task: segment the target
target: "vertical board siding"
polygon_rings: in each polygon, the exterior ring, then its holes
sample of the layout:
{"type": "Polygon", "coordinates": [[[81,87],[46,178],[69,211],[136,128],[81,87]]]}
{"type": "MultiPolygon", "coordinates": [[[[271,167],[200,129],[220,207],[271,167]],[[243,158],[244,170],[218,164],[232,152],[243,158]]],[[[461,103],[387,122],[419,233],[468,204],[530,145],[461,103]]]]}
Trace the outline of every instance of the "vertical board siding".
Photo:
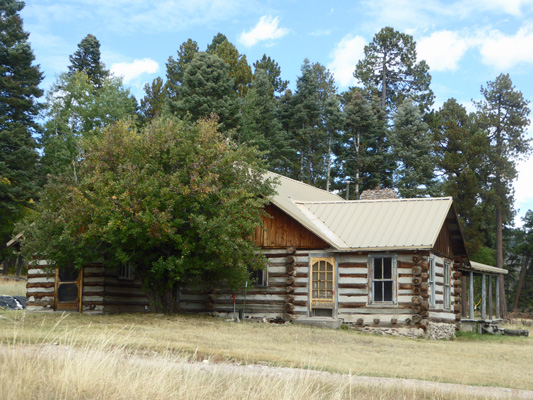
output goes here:
{"type": "Polygon", "coordinates": [[[256,244],[263,248],[282,248],[292,246],[298,249],[309,249],[326,248],[330,246],[294,219],[282,211],[277,207],[273,205],[269,205],[264,209],[272,218],[266,217],[262,217],[263,227],[257,227],[255,237],[256,244]]]}

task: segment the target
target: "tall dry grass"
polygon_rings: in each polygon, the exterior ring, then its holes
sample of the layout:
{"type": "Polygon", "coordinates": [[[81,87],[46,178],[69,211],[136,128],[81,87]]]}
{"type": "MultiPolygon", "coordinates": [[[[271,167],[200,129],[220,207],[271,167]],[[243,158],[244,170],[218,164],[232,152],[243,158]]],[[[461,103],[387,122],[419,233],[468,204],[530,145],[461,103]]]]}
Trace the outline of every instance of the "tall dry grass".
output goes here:
{"type": "Polygon", "coordinates": [[[239,373],[248,369],[227,369],[223,363],[213,368],[197,362],[207,359],[210,365],[217,362],[293,367],[354,375],[409,378],[474,385],[499,386],[522,389],[533,389],[530,373],[533,345],[531,338],[485,338],[479,340],[466,337],[451,341],[430,341],[367,335],[345,330],[335,331],[301,326],[248,323],[229,323],[217,318],[155,315],[117,315],[41,314],[12,311],[0,313],[0,386],[3,398],[19,399],[28,398],[142,398],[293,399],[366,398],[370,399],[471,398],[462,394],[446,394],[438,390],[424,390],[419,387],[377,387],[355,384],[351,379],[332,380],[308,371],[297,374],[268,373],[276,369],[266,367],[257,374],[239,373]]]}
{"type": "Polygon", "coordinates": [[[6,279],[0,276],[0,295],[17,296],[26,296],[26,280],[6,279]]]}
{"type": "Polygon", "coordinates": [[[403,399],[407,400],[424,399],[475,399],[483,397],[469,395],[459,392],[452,393],[442,392],[436,388],[429,390],[404,385],[381,387],[374,385],[354,384],[349,376],[341,379],[307,370],[295,371],[267,369],[252,372],[246,368],[229,368],[223,364],[212,366],[207,364],[191,362],[191,356],[185,357],[168,352],[156,355],[131,353],[126,346],[114,346],[107,337],[94,337],[82,347],[75,347],[69,341],[74,338],[75,334],[63,343],[28,345],[18,339],[7,346],[0,347],[0,354],[2,398],[7,400],[34,399],[212,399],[220,400],[251,399],[265,400],[274,399],[308,400],[328,399],[372,399],[389,400],[403,399]]]}

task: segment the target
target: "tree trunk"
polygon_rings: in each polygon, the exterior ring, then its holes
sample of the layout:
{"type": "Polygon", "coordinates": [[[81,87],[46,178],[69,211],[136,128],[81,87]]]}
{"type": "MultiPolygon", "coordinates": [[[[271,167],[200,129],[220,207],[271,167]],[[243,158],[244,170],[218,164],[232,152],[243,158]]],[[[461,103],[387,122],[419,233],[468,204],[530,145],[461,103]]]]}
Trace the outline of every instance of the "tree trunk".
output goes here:
{"type": "Polygon", "coordinates": [[[519,300],[524,281],[525,281],[526,274],[529,264],[530,260],[530,256],[526,256],[525,262],[523,263],[522,268],[521,270],[518,284],[513,306],[513,313],[517,312],[518,308],[519,300]]]}
{"type": "MultiPolygon", "coordinates": [[[[498,205],[496,209],[496,267],[503,269],[503,245],[502,222],[502,213],[501,206],[498,205]]],[[[500,273],[499,277],[498,282],[500,289],[499,293],[500,301],[500,314],[501,318],[505,318],[507,314],[507,308],[505,292],[504,281],[504,275],[500,273]]]]}

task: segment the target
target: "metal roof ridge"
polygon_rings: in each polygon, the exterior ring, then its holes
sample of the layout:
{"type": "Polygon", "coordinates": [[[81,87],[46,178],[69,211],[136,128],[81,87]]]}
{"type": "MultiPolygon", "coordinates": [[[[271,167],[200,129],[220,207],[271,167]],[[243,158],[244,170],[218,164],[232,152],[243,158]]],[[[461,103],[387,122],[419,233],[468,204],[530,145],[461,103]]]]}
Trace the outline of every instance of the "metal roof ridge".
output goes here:
{"type": "Polygon", "coordinates": [[[367,203],[390,202],[400,202],[437,201],[444,201],[454,199],[450,196],[446,197],[419,198],[392,199],[379,199],[357,200],[318,200],[312,201],[291,199],[294,203],[315,204],[356,204],[367,203]]]}
{"type": "Polygon", "coordinates": [[[312,185],[283,175],[270,171],[267,172],[270,173],[282,178],[285,179],[292,181],[301,185],[307,186],[312,188],[329,194],[334,195],[342,199],[340,196],[335,193],[328,191],[324,189],[319,188],[312,185]]]}

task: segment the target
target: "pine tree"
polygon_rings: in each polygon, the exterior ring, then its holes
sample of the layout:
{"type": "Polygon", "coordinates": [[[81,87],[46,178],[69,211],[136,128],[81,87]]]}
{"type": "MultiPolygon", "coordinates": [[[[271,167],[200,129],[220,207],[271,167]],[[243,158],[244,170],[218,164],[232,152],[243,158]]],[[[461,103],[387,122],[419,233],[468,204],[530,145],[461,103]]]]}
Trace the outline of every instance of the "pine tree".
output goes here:
{"type": "Polygon", "coordinates": [[[239,125],[239,105],[234,89],[234,81],[229,77],[227,64],[217,56],[207,53],[201,52],[196,54],[184,73],[183,83],[179,88],[177,100],[171,102],[170,110],[175,110],[175,114],[181,118],[190,118],[194,121],[216,114],[219,118],[220,125],[219,129],[223,131],[234,129],[239,125]]]}
{"type": "Polygon", "coordinates": [[[225,42],[229,42],[227,38],[224,34],[220,33],[218,33],[218,34],[214,36],[211,43],[207,46],[206,51],[207,52],[212,54],[216,52],[219,45],[225,42]]]}
{"type": "Polygon", "coordinates": [[[484,185],[486,181],[487,149],[488,142],[484,133],[477,125],[475,114],[467,112],[465,108],[454,99],[449,99],[438,112],[432,114],[429,118],[431,129],[436,146],[437,162],[437,168],[443,182],[443,190],[445,194],[454,198],[454,204],[465,233],[467,248],[470,254],[476,253],[485,242],[485,237],[483,228],[485,213],[481,205],[484,185]]]}
{"type": "MultiPolygon", "coordinates": [[[[0,243],[6,243],[11,237],[14,223],[21,215],[36,194],[37,188],[35,179],[37,174],[36,165],[37,161],[36,144],[33,136],[37,135],[39,127],[35,120],[41,107],[37,100],[43,93],[39,86],[43,78],[38,65],[34,64],[35,57],[28,41],[29,34],[23,30],[23,22],[19,14],[25,5],[22,1],[6,0],[0,3],[0,73],[0,243]]],[[[6,253],[5,246],[0,246],[0,261],[6,253]]]]}
{"type": "Polygon", "coordinates": [[[261,151],[265,153],[264,157],[267,161],[271,170],[284,174],[295,155],[294,146],[287,133],[283,129],[277,114],[276,103],[272,87],[265,71],[259,69],[255,71],[254,80],[244,100],[242,108],[242,123],[239,132],[239,137],[241,141],[255,146],[261,151]]]}
{"type": "Polygon", "coordinates": [[[68,56],[71,63],[68,68],[69,72],[71,75],[77,72],[81,72],[85,73],[96,87],[98,88],[102,87],[105,78],[109,76],[109,71],[105,69],[105,65],[101,61],[100,44],[97,38],[91,34],[89,34],[78,44],[78,48],[73,55],[68,56]]]}
{"type": "MultiPolygon", "coordinates": [[[[508,74],[501,74],[493,81],[487,83],[486,87],[480,88],[484,99],[479,102],[475,103],[478,112],[479,124],[486,132],[489,143],[489,161],[490,171],[488,183],[488,199],[496,211],[496,266],[503,269],[503,234],[502,230],[506,211],[512,208],[512,181],[517,176],[516,163],[518,159],[529,156],[531,152],[530,142],[526,137],[526,131],[529,124],[528,116],[530,112],[529,103],[518,90],[514,87],[508,74]]],[[[501,275],[500,288],[502,313],[504,317],[507,311],[503,281],[503,275],[501,275]]]]}
{"type": "Polygon", "coordinates": [[[144,86],[145,95],[140,102],[140,110],[139,110],[143,124],[153,119],[157,116],[161,115],[165,105],[167,97],[167,87],[161,78],[157,76],[153,81],[151,85],[147,83],[144,86]]]}
{"type": "Polygon", "coordinates": [[[215,50],[209,52],[218,56],[229,66],[228,74],[234,81],[234,90],[238,97],[242,98],[246,95],[248,88],[252,81],[252,72],[245,55],[239,53],[235,46],[227,40],[216,46],[215,50]]]}
{"type": "Polygon", "coordinates": [[[279,95],[283,94],[288,87],[289,81],[285,81],[281,79],[281,69],[278,64],[272,59],[264,54],[262,58],[253,64],[255,70],[260,69],[265,71],[275,93],[279,95]]]}
{"type": "Polygon", "coordinates": [[[379,94],[381,101],[381,107],[390,114],[395,112],[405,99],[409,98],[420,106],[421,111],[426,112],[433,103],[434,95],[430,88],[431,78],[429,74],[429,67],[424,60],[417,62],[416,44],[412,36],[397,31],[390,27],[385,27],[375,35],[371,43],[364,48],[365,57],[357,63],[354,75],[364,86],[368,90],[375,94],[379,94]]]}
{"type": "Polygon", "coordinates": [[[433,149],[433,144],[427,124],[423,121],[419,108],[407,99],[399,108],[394,120],[394,126],[390,133],[390,141],[392,149],[392,155],[397,164],[394,174],[394,185],[398,190],[401,197],[408,198],[439,195],[439,189],[435,180],[434,170],[436,161],[433,149]]]}
{"type": "MultiPolygon", "coordinates": [[[[168,105],[172,106],[178,99],[178,94],[179,88],[183,83],[183,81],[185,70],[199,50],[197,42],[189,38],[187,41],[181,44],[177,55],[177,59],[175,60],[171,57],[169,57],[166,67],[166,79],[167,94],[169,101],[168,105]]],[[[176,111],[171,108],[171,112],[176,111]]]]}

